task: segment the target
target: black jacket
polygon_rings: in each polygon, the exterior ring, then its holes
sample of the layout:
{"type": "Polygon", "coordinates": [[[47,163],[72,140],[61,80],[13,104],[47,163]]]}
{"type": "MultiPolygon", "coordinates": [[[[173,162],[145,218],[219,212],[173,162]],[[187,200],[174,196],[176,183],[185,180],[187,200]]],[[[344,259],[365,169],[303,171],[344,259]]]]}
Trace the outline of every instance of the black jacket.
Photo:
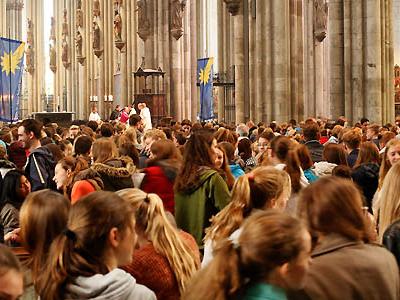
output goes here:
{"type": "Polygon", "coordinates": [[[322,156],[324,148],[325,147],[316,140],[311,140],[304,143],[308,149],[310,153],[312,160],[314,163],[322,161],[322,156]]]}
{"type": "Polygon", "coordinates": [[[29,155],[27,164],[25,168],[25,172],[28,176],[28,178],[31,184],[31,190],[35,191],[43,189],[49,189],[56,190],[56,185],[54,181],[53,181],[56,163],[55,162],[52,154],[48,148],[44,147],[39,147],[31,152],[31,154],[29,155]]]}
{"type": "Polygon", "coordinates": [[[376,191],[378,187],[379,177],[379,165],[375,163],[367,163],[360,166],[353,170],[352,175],[351,174],[353,180],[361,189],[363,193],[365,199],[365,203],[368,207],[369,212],[372,213],[372,200],[376,191]]]}
{"type": "Polygon", "coordinates": [[[400,220],[398,220],[388,227],[384,233],[382,243],[383,241],[383,244],[395,257],[400,268],[400,220]]]}

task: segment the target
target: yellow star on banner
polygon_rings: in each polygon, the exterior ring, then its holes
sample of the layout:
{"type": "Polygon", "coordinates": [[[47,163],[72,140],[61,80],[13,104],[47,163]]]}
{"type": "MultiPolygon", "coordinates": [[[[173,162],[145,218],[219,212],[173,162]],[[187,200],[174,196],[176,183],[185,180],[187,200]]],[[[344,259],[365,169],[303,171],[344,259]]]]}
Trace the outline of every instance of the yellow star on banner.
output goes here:
{"type": "Polygon", "coordinates": [[[1,62],[2,72],[5,72],[7,76],[11,73],[15,74],[15,70],[19,69],[19,64],[24,54],[24,51],[25,43],[21,43],[21,44],[13,53],[12,51],[9,53],[5,52],[3,56],[1,58],[1,62]]]}
{"type": "Polygon", "coordinates": [[[211,67],[213,63],[214,59],[215,58],[209,58],[207,64],[204,69],[201,69],[199,73],[199,77],[200,83],[204,85],[208,83],[210,79],[211,71],[211,67]]]}

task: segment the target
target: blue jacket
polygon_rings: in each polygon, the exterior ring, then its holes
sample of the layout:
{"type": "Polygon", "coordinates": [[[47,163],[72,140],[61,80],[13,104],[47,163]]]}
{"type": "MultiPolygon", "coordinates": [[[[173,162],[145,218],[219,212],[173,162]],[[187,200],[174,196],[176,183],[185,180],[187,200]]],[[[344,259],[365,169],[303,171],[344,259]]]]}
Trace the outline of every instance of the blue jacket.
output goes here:
{"type": "Polygon", "coordinates": [[[49,189],[56,190],[56,185],[53,179],[54,176],[56,163],[55,162],[52,154],[47,147],[39,147],[31,152],[28,158],[27,163],[25,167],[25,171],[31,184],[31,188],[32,192],[43,189],[49,189]]]}
{"type": "Polygon", "coordinates": [[[239,166],[241,165],[235,164],[230,164],[229,166],[232,174],[234,177],[236,179],[241,176],[245,174],[245,173],[241,167],[239,166]]]}

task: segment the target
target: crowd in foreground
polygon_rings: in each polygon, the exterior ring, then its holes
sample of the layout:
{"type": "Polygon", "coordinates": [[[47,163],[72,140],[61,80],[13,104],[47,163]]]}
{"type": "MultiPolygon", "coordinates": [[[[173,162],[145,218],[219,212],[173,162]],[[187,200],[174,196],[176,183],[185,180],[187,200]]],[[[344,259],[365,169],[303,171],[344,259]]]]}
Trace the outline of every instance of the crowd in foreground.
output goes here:
{"type": "Polygon", "coordinates": [[[0,299],[184,299],[400,299],[400,138],[400,118],[393,124],[377,125],[364,118],[353,126],[347,126],[345,117],[334,121],[309,118],[300,124],[293,120],[283,124],[250,123],[234,126],[221,123],[172,122],[151,128],[139,115],[125,113],[130,117],[123,123],[118,115],[111,121],[75,121],[68,129],[52,123],[44,124],[32,119],[2,127],[0,134],[0,270],[0,299]]]}

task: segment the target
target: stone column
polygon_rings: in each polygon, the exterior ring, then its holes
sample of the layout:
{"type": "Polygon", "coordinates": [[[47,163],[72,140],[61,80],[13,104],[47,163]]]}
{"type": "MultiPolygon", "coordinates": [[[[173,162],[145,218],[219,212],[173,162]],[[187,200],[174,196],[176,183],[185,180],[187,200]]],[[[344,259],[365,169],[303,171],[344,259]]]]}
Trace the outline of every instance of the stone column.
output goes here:
{"type": "Polygon", "coordinates": [[[198,56],[197,47],[198,30],[197,15],[197,8],[196,1],[190,1],[190,55],[190,59],[192,63],[191,72],[191,95],[190,99],[191,103],[191,113],[188,117],[193,121],[196,120],[198,110],[198,104],[197,91],[198,89],[196,84],[197,80],[197,60],[198,56]]]}
{"type": "Polygon", "coordinates": [[[234,40],[234,54],[235,76],[235,107],[236,105],[235,119],[236,123],[245,122],[245,85],[244,46],[244,32],[243,21],[244,17],[243,10],[243,5],[239,5],[241,6],[237,15],[233,17],[234,29],[233,28],[234,40]]]}
{"type": "Polygon", "coordinates": [[[2,0],[2,5],[6,5],[6,13],[2,16],[6,16],[2,22],[4,27],[4,33],[2,36],[8,37],[12,39],[21,40],[22,38],[22,11],[24,4],[22,0],[2,0]]]}

